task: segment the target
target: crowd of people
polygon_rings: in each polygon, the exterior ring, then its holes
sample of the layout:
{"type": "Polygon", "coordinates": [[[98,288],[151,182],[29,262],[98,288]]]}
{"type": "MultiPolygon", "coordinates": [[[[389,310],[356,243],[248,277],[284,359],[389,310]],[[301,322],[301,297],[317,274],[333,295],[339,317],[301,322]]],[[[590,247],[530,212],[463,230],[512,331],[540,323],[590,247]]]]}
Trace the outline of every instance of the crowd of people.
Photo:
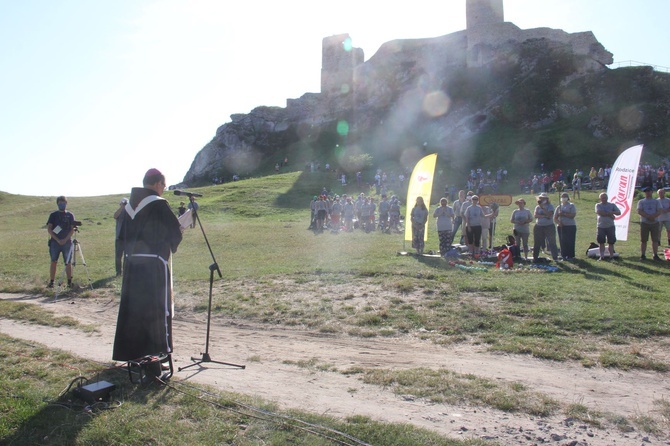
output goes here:
{"type": "MultiPolygon", "coordinates": [[[[536,197],[536,205],[533,212],[526,208],[526,201],[522,197],[515,201],[517,208],[511,213],[510,222],[513,226],[513,236],[509,247],[519,259],[529,260],[529,254],[533,262],[541,262],[540,251],[546,250],[554,261],[561,260],[570,261],[575,258],[575,246],[577,229],[576,220],[577,210],[566,191],[560,194],[560,204],[553,205],[548,194],[542,191],[536,197]],[[531,231],[533,236],[532,252],[529,247],[531,231]]],[[[460,190],[458,199],[449,207],[447,198],[442,198],[434,211],[440,247],[440,254],[445,255],[453,248],[452,242],[461,226],[461,243],[467,245],[467,252],[475,258],[479,257],[482,248],[490,248],[498,211],[498,206],[482,206],[477,194],[460,190]]],[[[658,254],[661,238],[665,232],[670,247],[670,199],[665,197],[665,191],[662,187],[657,190],[657,198],[653,198],[653,187],[642,187],[645,198],[638,201],[636,208],[640,219],[640,260],[646,260],[647,245],[650,238],[652,259],[658,261],[662,260],[658,254]]],[[[596,239],[598,246],[598,261],[616,258],[614,247],[616,240],[615,218],[622,214],[617,205],[608,201],[608,195],[603,192],[595,205],[596,223],[596,239]]],[[[411,213],[412,235],[412,247],[421,255],[424,249],[424,233],[429,213],[422,197],[418,197],[411,213]]]]}
{"type": "MultiPolygon", "coordinates": [[[[580,190],[606,190],[611,173],[611,166],[607,165],[599,168],[593,167],[587,170],[577,169],[570,172],[565,172],[560,169],[556,169],[551,172],[541,172],[519,177],[518,186],[521,193],[537,194],[543,192],[547,193],[568,190],[573,191],[573,198],[579,198],[580,190]]],[[[649,187],[655,190],[670,186],[670,160],[664,158],[657,167],[647,163],[639,164],[636,182],[638,187],[643,188],[649,187]]]]}
{"type": "Polygon", "coordinates": [[[384,232],[388,233],[401,231],[400,212],[400,200],[394,195],[389,198],[383,193],[378,204],[375,198],[361,193],[355,197],[347,195],[331,195],[324,189],[320,195],[314,196],[310,203],[311,216],[309,229],[321,234],[326,228],[333,233],[338,233],[342,231],[351,232],[355,229],[359,229],[369,233],[378,229],[384,232]]]}
{"type": "MultiPolygon", "coordinates": [[[[459,190],[457,199],[450,204],[449,197],[442,197],[432,213],[422,197],[418,197],[409,214],[412,231],[412,247],[419,254],[423,254],[425,247],[425,230],[430,217],[434,217],[439,243],[439,252],[442,256],[455,251],[457,245],[474,258],[479,258],[483,250],[491,250],[500,208],[497,203],[485,204],[480,203],[480,197],[473,191],[459,190]]],[[[541,252],[547,252],[554,261],[572,261],[576,256],[577,210],[568,192],[564,191],[560,195],[560,203],[553,205],[548,192],[537,193],[535,207],[530,210],[524,198],[517,199],[509,221],[513,228],[513,236],[508,246],[519,260],[538,262],[547,260],[540,256],[541,252]]],[[[314,196],[311,202],[311,229],[318,233],[328,229],[334,233],[359,229],[368,233],[377,230],[401,233],[400,201],[397,196],[382,195],[378,204],[374,196],[366,196],[363,192],[356,196],[331,195],[324,189],[321,195],[314,196]]],[[[638,201],[636,209],[641,221],[641,235],[640,258],[645,261],[648,241],[651,237],[651,255],[654,260],[662,260],[658,254],[660,239],[665,232],[670,247],[670,199],[665,197],[665,191],[662,187],[657,190],[657,198],[652,197],[654,189],[650,187],[643,187],[645,198],[638,201]]],[[[594,208],[596,220],[596,239],[598,247],[598,260],[616,259],[614,247],[616,241],[615,218],[622,213],[617,205],[609,201],[608,195],[602,192],[594,208]]]]}
{"type": "MultiPolygon", "coordinates": [[[[431,215],[435,218],[439,242],[439,251],[442,256],[453,250],[453,242],[459,228],[463,228],[459,245],[467,245],[468,253],[474,257],[479,257],[482,249],[491,249],[499,210],[497,203],[493,203],[489,206],[480,204],[478,195],[471,191],[467,192],[460,190],[457,198],[450,207],[448,198],[442,197],[439,204],[431,215]]],[[[430,213],[426,206],[422,197],[417,197],[416,202],[411,211],[412,239],[412,248],[416,249],[418,254],[424,254],[424,235],[426,223],[430,213]]]]}

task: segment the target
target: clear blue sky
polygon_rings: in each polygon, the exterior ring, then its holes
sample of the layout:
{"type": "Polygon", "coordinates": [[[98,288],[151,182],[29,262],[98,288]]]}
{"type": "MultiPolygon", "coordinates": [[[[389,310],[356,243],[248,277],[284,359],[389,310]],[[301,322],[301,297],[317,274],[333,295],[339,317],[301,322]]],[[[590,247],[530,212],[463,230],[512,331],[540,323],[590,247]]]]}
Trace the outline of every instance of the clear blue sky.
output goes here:
{"type": "MultiPolygon", "coordinates": [[[[145,171],[152,166],[163,170],[170,185],[181,181],[198,151],[214,136],[216,129],[236,113],[246,113],[260,105],[285,106],[287,99],[320,90],[321,38],[349,32],[355,46],[363,49],[367,61],[385,41],[404,38],[434,37],[465,29],[465,0],[415,0],[410,2],[366,0],[314,1],[301,0],[238,2],[218,0],[125,0],[103,1],[79,0],[0,0],[0,149],[4,166],[0,179],[0,191],[26,195],[85,196],[125,193],[139,184],[145,171]]],[[[667,45],[670,40],[670,2],[666,0],[546,0],[505,0],[505,20],[524,28],[549,27],[574,32],[591,30],[618,62],[632,60],[670,68],[670,56],[667,45]]]]}

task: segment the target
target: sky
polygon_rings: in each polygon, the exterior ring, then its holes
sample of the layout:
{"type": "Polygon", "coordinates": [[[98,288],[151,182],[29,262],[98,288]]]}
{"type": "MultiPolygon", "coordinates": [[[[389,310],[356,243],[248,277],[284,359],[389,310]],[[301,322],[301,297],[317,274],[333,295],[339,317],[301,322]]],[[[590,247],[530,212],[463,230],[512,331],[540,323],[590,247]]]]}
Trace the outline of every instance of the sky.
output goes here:
{"type": "MultiPolygon", "coordinates": [[[[367,61],[385,41],[400,39],[437,37],[465,29],[465,0],[414,0],[410,2],[367,0],[316,1],[298,0],[257,0],[252,2],[215,0],[0,0],[0,150],[3,168],[0,177],[0,191],[22,195],[74,197],[125,194],[140,184],[146,170],[155,166],[165,174],[168,185],[181,182],[198,151],[213,138],[218,127],[230,121],[230,114],[248,113],[257,106],[287,106],[285,100],[320,91],[321,47],[323,37],[349,33],[353,46],[363,49],[367,61]]],[[[590,31],[614,56],[614,67],[634,61],[670,70],[670,25],[670,3],[666,0],[504,0],[505,20],[525,29],[547,27],[573,32],[590,31]]]]}

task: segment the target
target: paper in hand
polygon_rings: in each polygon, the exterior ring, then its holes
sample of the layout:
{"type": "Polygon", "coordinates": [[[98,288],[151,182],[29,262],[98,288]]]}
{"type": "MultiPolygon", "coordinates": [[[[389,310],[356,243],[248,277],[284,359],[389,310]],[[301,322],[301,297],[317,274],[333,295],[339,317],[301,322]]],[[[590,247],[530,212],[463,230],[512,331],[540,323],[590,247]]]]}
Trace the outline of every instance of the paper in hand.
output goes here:
{"type": "Polygon", "coordinates": [[[187,228],[192,227],[193,223],[194,223],[193,219],[193,215],[190,209],[188,209],[185,213],[178,217],[179,222],[182,229],[186,229],[187,228]]]}

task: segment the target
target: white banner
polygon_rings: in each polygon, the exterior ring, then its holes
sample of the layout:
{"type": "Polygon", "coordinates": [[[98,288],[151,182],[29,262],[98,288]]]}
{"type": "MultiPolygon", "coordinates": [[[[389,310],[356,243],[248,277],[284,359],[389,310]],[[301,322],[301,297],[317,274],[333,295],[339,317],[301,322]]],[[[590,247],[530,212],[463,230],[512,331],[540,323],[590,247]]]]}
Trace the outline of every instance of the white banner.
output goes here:
{"type": "Polygon", "coordinates": [[[624,241],[627,239],[630,218],[631,214],[640,157],[643,149],[643,145],[639,145],[630,148],[621,153],[615,162],[612,168],[607,189],[608,201],[617,205],[621,212],[621,215],[615,218],[616,234],[616,239],[624,241]]]}

